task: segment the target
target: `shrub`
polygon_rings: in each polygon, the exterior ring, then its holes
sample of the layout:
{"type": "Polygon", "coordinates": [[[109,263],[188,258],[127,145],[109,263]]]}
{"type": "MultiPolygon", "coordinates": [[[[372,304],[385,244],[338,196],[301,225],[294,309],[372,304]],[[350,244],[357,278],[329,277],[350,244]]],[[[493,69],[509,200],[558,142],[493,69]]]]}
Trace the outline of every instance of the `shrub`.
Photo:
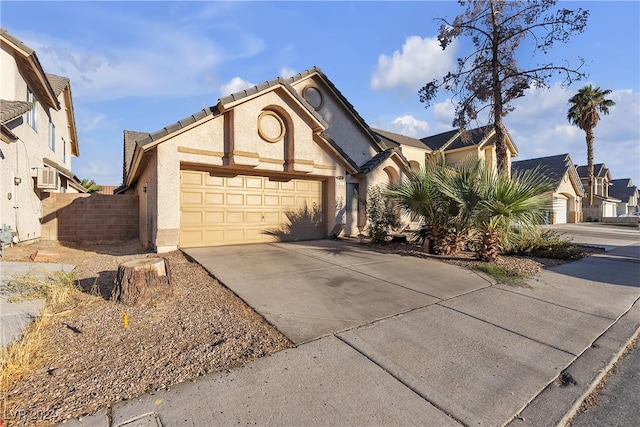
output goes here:
{"type": "Polygon", "coordinates": [[[379,243],[384,242],[391,231],[400,227],[401,223],[398,211],[390,200],[377,184],[368,188],[366,202],[366,212],[368,231],[372,243],[379,243]]]}
{"type": "Polygon", "coordinates": [[[513,238],[510,246],[506,252],[507,254],[523,256],[532,256],[544,258],[568,260],[575,260],[583,257],[582,251],[569,240],[565,239],[558,233],[551,230],[544,230],[535,232],[518,234],[513,238]]]}

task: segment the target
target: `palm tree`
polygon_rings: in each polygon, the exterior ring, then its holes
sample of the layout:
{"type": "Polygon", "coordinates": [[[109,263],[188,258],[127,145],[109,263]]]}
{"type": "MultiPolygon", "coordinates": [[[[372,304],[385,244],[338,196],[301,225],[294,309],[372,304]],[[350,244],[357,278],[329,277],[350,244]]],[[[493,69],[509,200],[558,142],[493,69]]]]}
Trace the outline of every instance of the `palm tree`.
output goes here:
{"type": "Polygon", "coordinates": [[[459,209],[456,203],[440,191],[440,181],[446,180],[454,175],[454,170],[445,165],[443,158],[429,163],[426,168],[416,169],[399,184],[391,186],[388,191],[389,196],[396,201],[401,209],[410,215],[412,220],[419,220],[421,224],[420,237],[425,239],[425,247],[437,254],[450,254],[458,252],[469,228],[463,217],[459,215],[459,209]]]}
{"type": "Polygon", "coordinates": [[[598,112],[601,112],[606,115],[609,114],[609,108],[615,105],[615,101],[604,98],[612,92],[609,89],[603,90],[599,87],[594,89],[591,85],[587,85],[579,90],[578,93],[569,99],[570,107],[567,114],[567,120],[586,132],[587,154],[587,167],[588,179],[589,205],[593,205],[594,183],[594,162],[593,147],[594,137],[593,130],[600,119],[598,112]]]}
{"type": "Polygon", "coordinates": [[[472,232],[474,236],[477,258],[486,261],[494,261],[498,255],[510,242],[512,233],[516,227],[522,233],[536,228],[544,221],[544,210],[550,206],[552,199],[550,195],[553,187],[549,180],[537,169],[514,173],[511,177],[485,167],[481,161],[475,161],[459,165],[454,177],[439,181],[440,191],[446,196],[451,198],[458,205],[460,217],[471,223],[472,232]]]}
{"type": "Polygon", "coordinates": [[[83,179],[80,184],[86,189],[88,193],[96,193],[100,191],[101,190],[101,186],[97,185],[94,180],[83,179]]]}

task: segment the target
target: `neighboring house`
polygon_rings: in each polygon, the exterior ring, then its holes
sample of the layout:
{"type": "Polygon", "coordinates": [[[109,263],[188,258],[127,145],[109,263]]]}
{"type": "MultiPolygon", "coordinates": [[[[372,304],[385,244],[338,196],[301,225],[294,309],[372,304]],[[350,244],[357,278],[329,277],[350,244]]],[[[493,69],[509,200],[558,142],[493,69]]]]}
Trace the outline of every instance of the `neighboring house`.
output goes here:
{"type": "Polygon", "coordinates": [[[432,151],[426,144],[419,139],[414,138],[391,132],[378,129],[371,129],[378,136],[385,146],[390,147],[399,147],[403,155],[409,162],[412,168],[418,169],[425,166],[428,159],[432,151]]]}
{"type": "Polygon", "coordinates": [[[364,211],[358,200],[370,185],[398,182],[410,171],[409,163],[398,147],[388,147],[369,127],[352,106],[321,70],[315,67],[289,78],[278,78],[220,99],[218,103],[153,133],[124,131],[124,183],[117,193],[137,193],[140,203],[140,239],[159,253],[186,247],[251,243],[272,241],[276,235],[285,240],[325,238],[343,231],[347,235],[357,235],[364,224],[364,211]]]}
{"type": "Polygon", "coordinates": [[[638,214],[640,211],[639,205],[640,193],[638,189],[629,178],[617,179],[611,181],[609,189],[609,195],[622,201],[617,204],[617,211],[616,209],[617,216],[633,214],[638,214]]]}
{"type": "MultiPolygon", "coordinates": [[[[458,129],[420,139],[432,152],[432,155],[437,155],[444,154],[447,165],[456,165],[461,163],[470,159],[479,159],[484,162],[486,167],[497,170],[497,160],[495,146],[495,131],[492,124],[482,127],[464,131],[458,129]]],[[[510,170],[511,162],[511,158],[516,157],[518,152],[517,148],[510,135],[506,131],[506,143],[508,151],[508,170],[510,170]]]]}
{"type": "MultiPolygon", "coordinates": [[[[497,161],[494,144],[495,140],[495,132],[492,125],[465,131],[455,130],[419,139],[379,129],[372,129],[387,147],[399,147],[405,157],[414,168],[424,167],[429,159],[443,155],[447,164],[454,166],[468,160],[480,159],[485,165],[493,170],[497,170],[497,161]]],[[[509,152],[509,160],[517,155],[517,148],[507,132],[507,145],[509,152]]]]}
{"type": "Polygon", "coordinates": [[[611,174],[609,169],[603,164],[596,164],[594,167],[594,192],[593,205],[589,206],[588,185],[588,181],[587,166],[578,166],[577,170],[583,185],[586,196],[583,200],[583,213],[585,221],[601,221],[605,218],[617,217],[617,205],[622,201],[609,195],[609,188],[611,184],[611,174]]]}
{"type": "Polygon", "coordinates": [[[548,223],[552,224],[577,223],[582,221],[582,201],[585,196],[581,180],[574,165],[568,153],[559,155],[545,157],[512,162],[512,172],[520,171],[521,172],[538,169],[551,180],[554,187],[553,194],[553,204],[552,209],[547,212],[548,223]]]}
{"type": "Polygon", "coordinates": [[[69,78],[44,73],[34,50],[4,30],[0,28],[2,82],[0,90],[0,126],[1,130],[0,157],[1,170],[0,187],[0,209],[2,226],[10,226],[21,242],[41,237],[42,208],[41,201],[51,192],[85,192],[77,177],[71,171],[71,157],[79,155],[78,143],[69,78]]]}
{"type": "Polygon", "coordinates": [[[114,191],[119,188],[119,186],[107,185],[99,185],[100,189],[97,193],[99,194],[112,195],[116,192],[114,191]]]}

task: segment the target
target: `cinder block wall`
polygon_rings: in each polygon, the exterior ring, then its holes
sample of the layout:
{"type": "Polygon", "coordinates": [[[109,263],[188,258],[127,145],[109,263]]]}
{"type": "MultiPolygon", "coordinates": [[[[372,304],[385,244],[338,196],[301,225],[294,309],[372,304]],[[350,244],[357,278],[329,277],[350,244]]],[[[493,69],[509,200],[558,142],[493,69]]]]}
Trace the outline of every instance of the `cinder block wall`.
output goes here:
{"type": "Polygon", "coordinates": [[[48,197],[42,201],[43,216],[42,220],[41,239],[46,240],[73,241],[121,241],[133,239],[139,237],[138,196],[134,195],[73,194],[69,193],[50,193],[48,197]]]}

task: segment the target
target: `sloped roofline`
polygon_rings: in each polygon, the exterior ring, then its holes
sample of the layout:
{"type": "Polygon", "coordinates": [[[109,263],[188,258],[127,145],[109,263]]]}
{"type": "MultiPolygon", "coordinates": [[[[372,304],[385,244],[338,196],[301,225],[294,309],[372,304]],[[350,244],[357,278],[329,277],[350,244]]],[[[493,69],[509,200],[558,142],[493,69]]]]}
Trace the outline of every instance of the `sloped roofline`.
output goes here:
{"type": "Polygon", "coordinates": [[[569,178],[576,194],[581,197],[585,197],[585,192],[575,166],[571,160],[570,156],[567,152],[562,154],[542,157],[530,159],[526,159],[512,162],[512,169],[530,170],[542,166],[543,168],[540,172],[545,173],[544,167],[546,166],[548,171],[556,175],[557,180],[555,189],[557,190],[562,183],[562,178],[567,174],[569,174],[569,178]],[[548,169],[550,164],[555,162],[562,161],[563,168],[562,171],[548,169]]]}
{"type": "MultiPolygon", "coordinates": [[[[434,151],[447,151],[452,152],[469,148],[471,146],[477,146],[481,148],[490,141],[493,136],[495,136],[495,130],[493,125],[487,125],[472,129],[454,129],[449,131],[423,138],[420,140],[427,146],[434,151]],[[465,146],[452,149],[447,148],[462,137],[465,132],[476,132],[477,130],[485,134],[480,142],[465,146]],[[451,137],[438,147],[432,147],[426,142],[431,138],[432,138],[447,134],[452,133],[451,137]]],[[[511,152],[516,156],[518,152],[518,149],[511,136],[508,130],[504,128],[506,137],[506,142],[511,152]]]]}
{"type": "MultiPolygon", "coordinates": [[[[131,185],[136,174],[136,169],[142,155],[139,150],[146,151],[152,148],[173,136],[178,132],[182,132],[194,126],[198,122],[221,114],[239,104],[278,88],[284,88],[306,111],[312,117],[324,128],[328,128],[328,124],[315,110],[290,84],[316,74],[320,77],[334,93],[371,138],[377,151],[382,153],[385,149],[380,139],[371,129],[344,96],[317,66],[316,66],[288,78],[278,77],[247,89],[237,92],[219,99],[215,107],[206,108],[186,118],[152,133],[147,133],[145,137],[136,139],[135,148],[124,185],[131,185]]],[[[320,136],[327,141],[332,148],[337,152],[355,173],[360,168],[331,138],[326,132],[321,132],[320,136]]]]}
{"type": "MultiPolygon", "coordinates": [[[[337,99],[341,102],[343,106],[351,115],[362,128],[371,138],[374,143],[374,148],[379,152],[386,150],[386,148],[378,136],[369,126],[355,108],[335,85],[318,66],[314,66],[286,79],[290,84],[305,79],[314,75],[318,75],[321,79],[335,95],[337,99]]],[[[311,106],[311,110],[315,110],[311,106]]]]}
{"type": "Polygon", "coordinates": [[[16,61],[18,67],[27,67],[25,77],[29,78],[32,86],[41,101],[53,108],[59,110],[60,106],[54,91],[37,57],[36,52],[25,44],[20,40],[13,36],[4,29],[0,27],[0,40],[10,48],[17,54],[16,61]]]}

